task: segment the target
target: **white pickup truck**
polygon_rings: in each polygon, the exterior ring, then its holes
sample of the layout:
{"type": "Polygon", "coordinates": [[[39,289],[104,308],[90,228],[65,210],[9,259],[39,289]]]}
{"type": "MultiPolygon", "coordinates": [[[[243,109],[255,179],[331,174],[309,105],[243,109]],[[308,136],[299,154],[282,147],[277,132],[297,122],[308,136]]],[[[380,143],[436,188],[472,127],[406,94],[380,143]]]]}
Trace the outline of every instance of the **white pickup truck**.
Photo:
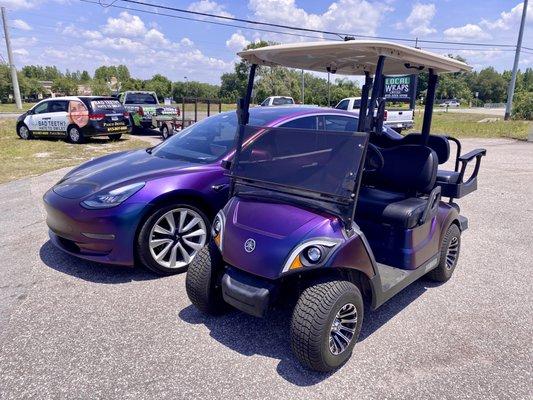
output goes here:
{"type": "MultiPolygon", "coordinates": [[[[414,110],[410,109],[404,110],[385,110],[384,125],[389,127],[400,133],[404,129],[411,129],[414,124],[414,110]]],[[[335,108],[349,111],[358,114],[361,100],[361,97],[349,97],[341,100],[335,107],[335,108]]]]}

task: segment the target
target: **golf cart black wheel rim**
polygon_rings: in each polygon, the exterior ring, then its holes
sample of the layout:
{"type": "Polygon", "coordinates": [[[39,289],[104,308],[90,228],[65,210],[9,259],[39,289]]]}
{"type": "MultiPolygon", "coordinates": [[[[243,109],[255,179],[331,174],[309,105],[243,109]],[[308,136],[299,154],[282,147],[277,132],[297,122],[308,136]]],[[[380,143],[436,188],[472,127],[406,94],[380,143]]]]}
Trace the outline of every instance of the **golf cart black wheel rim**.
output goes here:
{"type": "Polygon", "coordinates": [[[459,239],[457,236],[453,236],[450,241],[446,254],[446,268],[449,270],[453,268],[457,260],[459,252],[459,239]]]}
{"type": "Polygon", "coordinates": [[[338,311],[333,321],[330,329],[329,344],[329,348],[331,353],[336,356],[344,352],[349,346],[354,336],[356,330],[357,320],[358,319],[356,306],[352,303],[347,303],[338,311]]]}

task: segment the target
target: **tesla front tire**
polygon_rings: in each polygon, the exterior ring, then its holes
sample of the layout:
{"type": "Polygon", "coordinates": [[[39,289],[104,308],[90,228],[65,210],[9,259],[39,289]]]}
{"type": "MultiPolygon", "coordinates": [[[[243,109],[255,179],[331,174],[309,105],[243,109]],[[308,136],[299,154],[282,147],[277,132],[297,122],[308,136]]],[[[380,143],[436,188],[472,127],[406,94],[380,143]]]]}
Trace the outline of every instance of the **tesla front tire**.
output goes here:
{"type": "Polygon", "coordinates": [[[186,291],[189,298],[193,305],[200,311],[205,314],[212,315],[218,315],[223,313],[229,306],[224,302],[220,282],[220,276],[223,270],[223,261],[220,252],[212,241],[200,251],[198,255],[188,268],[186,279],[186,291]]]}
{"type": "Polygon", "coordinates": [[[210,225],[207,217],[202,211],[188,204],[166,206],[156,211],[147,218],[140,231],[137,240],[137,253],[142,264],[156,273],[163,275],[171,275],[185,271],[208,241],[210,225]]]}
{"type": "Polygon", "coordinates": [[[320,282],[307,288],[300,296],[293,312],[290,329],[291,339],[291,345],[293,352],[302,365],[312,370],[324,372],[332,371],[345,363],[350,357],[354,346],[357,341],[362,325],[364,309],[362,296],[358,288],[350,281],[334,281],[320,282]]]}
{"type": "Polygon", "coordinates": [[[26,125],[27,124],[22,123],[18,125],[17,130],[17,134],[21,139],[25,140],[29,140],[33,138],[33,134],[32,133],[26,125]]]}

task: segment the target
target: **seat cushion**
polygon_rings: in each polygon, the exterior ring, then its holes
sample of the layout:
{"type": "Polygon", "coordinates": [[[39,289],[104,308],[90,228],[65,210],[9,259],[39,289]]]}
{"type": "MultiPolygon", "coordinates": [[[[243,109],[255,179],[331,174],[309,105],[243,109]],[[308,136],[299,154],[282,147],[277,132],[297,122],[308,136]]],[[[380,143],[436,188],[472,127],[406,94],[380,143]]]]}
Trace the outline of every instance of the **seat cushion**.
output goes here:
{"type": "Polygon", "coordinates": [[[440,182],[442,183],[457,184],[459,180],[460,173],[459,172],[443,170],[438,170],[437,172],[437,176],[436,180],[438,184],[440,182]]]}
{"type": "Polygon", "coordinates": [[[361,187],[359,194],[356,212],[357,218],[370,219],[382,223],[390,224],[399,227],[408,229],[417,226],[422,216],[427,204],[427,200],[422,198],[410,197],[400,193],[386,191],[374,188],[366,187],[361,187]]]}

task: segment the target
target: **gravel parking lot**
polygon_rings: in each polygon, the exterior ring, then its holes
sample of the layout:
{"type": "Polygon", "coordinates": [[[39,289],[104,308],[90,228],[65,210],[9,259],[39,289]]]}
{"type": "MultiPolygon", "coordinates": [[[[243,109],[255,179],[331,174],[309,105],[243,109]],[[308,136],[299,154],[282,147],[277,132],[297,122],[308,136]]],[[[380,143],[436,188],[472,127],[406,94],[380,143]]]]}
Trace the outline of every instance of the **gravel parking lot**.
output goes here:
{"type": "Polygon", "coordinates": [[[464,234],[461,258],[454,277],[442,286],[424,280],[413,284],[376,312],[366,314],[361,338],[348,365],[332,374],[318,374],[301,369],[291,355],[288,337],[288,311],[260,320],[235,312],[219,318],[205,318],[191,306],[185,292],[183,275],[161,278],[139,269],[125,269],[81,261],[57,251],[47,239],[41,196],[66,170],[57,171],[38,177],[0,185],[0,399],[40,398],[118,398],[122,399],[161,398],[301,398],[305,399],[354,398],[419,398],[450,399],[454,398],[529,399],[532,392],[532,346],[533,328],[531,286],[533,275],[533,144],[495,139],[491,140],[464,140],[466,150],[482,146],[489,150],[479,177],[479,190],[460,202],[464,214],[470,218],[470,229],[464,234]]]}

